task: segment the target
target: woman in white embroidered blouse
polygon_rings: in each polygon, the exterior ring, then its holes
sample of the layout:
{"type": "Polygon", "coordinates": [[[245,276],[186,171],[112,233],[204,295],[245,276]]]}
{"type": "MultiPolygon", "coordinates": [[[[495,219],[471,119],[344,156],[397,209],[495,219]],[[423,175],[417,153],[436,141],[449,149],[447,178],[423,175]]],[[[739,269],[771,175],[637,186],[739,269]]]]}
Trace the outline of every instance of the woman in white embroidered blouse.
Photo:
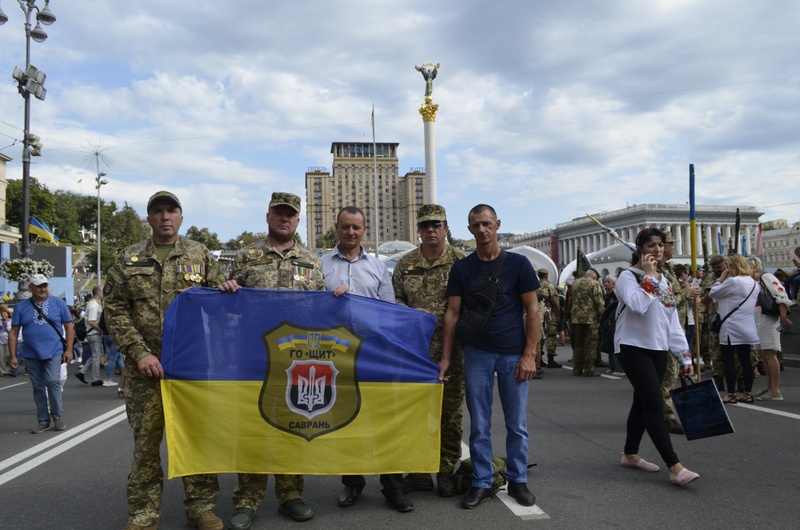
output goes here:
{"type": "Polygon", "coordinates": [[[657,266],[662,259],[666,235],[658,228],[645,228],[636,237],[636,251],[631,268],[619,275],[614,291],[620,303],[615,334],[615,348],[630,383],[634,389],[633,401],[628,415],[626,440],[621,460],[621,466],[652,472],[659,471],[658,466],[643,459],[637,454],[645,429],[668,468],[671,482],[682,486],[698,478],[698,474],[684,467],[674,451],[663,413],[664,404],[661,389],[661,383],[666,372],[668,356],[672,351],[681,365],[681,377],[693,374],[687,341],[678,320],[676,301],[667,278],[659,272],[657,266]]]}
{"type": "Polygon", "coordinates": [[[739,401],[746,403],[753,403],[754,399],[751,393],[754,377],[753,365],[750,360],[750,347],[759,343],[754,314],[756,301],[760,288],[751,275],[749,264],[742,255],[734,255],[727,259],[727,268],[720,276],[709,292],[708,297],[717,302],[719,315],[724,320],[719,334],[720,348],[727,393],[723,399],[723,403],[735,403],[739,401]],[[739,359],[744,383],[744,391],[740,397],[736,397],[736,369],[733,356],[739,359]]]}
{"type": "Polygon", "coordinates": [[[759,340],[759,354],[764,366],[767,378],[767,388],[755,394],[758,401],[782,401],[783,397],[780,388],[780,366],[777,356],[777,351],[781,349],[780,334],[777,328],[779,324],[786,330],[792,325],[787,317],[788,307],[794,304],[788,297],[783,285],[774,275],[762,271],[762,264],[760,259],[752,256],[748,261],[752,271],[753,279],[760,282],[760,287],[766,296],[770,296],[775,300],[780,314],[774,315],[762,313],[760,301],[755,310],[755,318],[759,340]]]}

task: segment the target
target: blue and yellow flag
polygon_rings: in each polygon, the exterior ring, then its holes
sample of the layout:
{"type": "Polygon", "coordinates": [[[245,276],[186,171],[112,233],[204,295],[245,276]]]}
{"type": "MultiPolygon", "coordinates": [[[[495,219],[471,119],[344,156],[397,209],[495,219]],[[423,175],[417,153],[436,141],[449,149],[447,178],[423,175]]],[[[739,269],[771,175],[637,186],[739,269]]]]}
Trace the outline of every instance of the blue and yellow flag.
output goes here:
{"type": "Polygon", "coordinates": [[[437,319],[430,314],[385,302],[351,295],[336,298],[330,291],[279,291],[240,288],[236,293],[222,293],[216,290],[195,288],[180,294],[166,311],[161,361],[165,372],[162,389],[169,459],[169,477],[208,473],[363,474],[439,471],[439,459],[442,386],[438,378],[438,366],[429,359],[429,344],[437,319]]]}
{"type": "Polygon", "coordinates": [[[58,246],[60,240],[49,227],[46,223],[38,221],[35,217],[31,216],[29,226],[29,233],[51,242],[58,246]]]}

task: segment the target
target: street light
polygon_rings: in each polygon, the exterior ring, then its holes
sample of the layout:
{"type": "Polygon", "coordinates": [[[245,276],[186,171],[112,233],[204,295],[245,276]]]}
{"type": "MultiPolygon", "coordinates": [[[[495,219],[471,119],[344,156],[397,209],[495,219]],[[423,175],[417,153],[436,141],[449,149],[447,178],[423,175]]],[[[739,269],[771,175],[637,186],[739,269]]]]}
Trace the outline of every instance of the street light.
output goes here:
{"type": "MultiPolygon", "coordinates": [[[[29,238],[30,200],[30,164],[32,135],[37,142],[37,154],[41,147],[38,137],[30,134],[30,95],[34,94],[37,99],[44,100],[46,93],[43,86],[45,75],[30,64],[30,39],[40,43],[47,39],[47,34],[40,25],[51,25],[57,20],[49,7],[49,0],[45,0],[45,6],[40,9],[36,4],[36,0],[17,0],[20,7],[25,15],[26,49],[26,66],[24,72],[16,67],[13,76],[18,82],[18,88],[24,100],[24,120],[22,161],[23,171],[23,186],[21,230],[22,240],[19,249],[20,256],[24,258],[29,257],[31,253],[29,238]],[[31,14],[36,10],[36,25],[32,29],[31,22],[31,14]]],[[[0,26],[8,22],[8,16],[0,9],[0,26]]]]}
{"type": "Polygon", "coordinates": [[[99,172],[99,166],[98,168],[98,173],[96,178],[97,200],[97,279],[97,285],[101,285],[101,213],[100,190],[102,185],[108,184],[108,180],[102,177],[108,176],[106,172],[99,172]]]}

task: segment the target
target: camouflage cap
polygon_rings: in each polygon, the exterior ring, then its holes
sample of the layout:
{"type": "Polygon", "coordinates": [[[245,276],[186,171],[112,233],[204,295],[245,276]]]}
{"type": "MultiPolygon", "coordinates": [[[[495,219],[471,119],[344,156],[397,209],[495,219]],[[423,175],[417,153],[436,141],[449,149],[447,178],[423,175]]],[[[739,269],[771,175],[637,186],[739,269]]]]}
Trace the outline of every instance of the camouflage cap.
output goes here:
{"type": "Polygon", "coordinates": [[[417,214],[417,223],[428,221],[446,221],[446,212],[444,207],[436,204],[426,204],[419,207],[417,214]]]}
{"type": "Polygon", "coordinates": [[[290,207],[299,213],[301,210],[301,201],[300,197],[294,194],[286,192],[273,192],[269,206],[271,208],[275,206],[285,205],[290,207]]]}
{"type": "Polygon", "coordinates": [[[713,254],[709,259],[709,265],[713,266],[718,265],[724,263],[725,259],[722,255],[718,254],[713,254]]]}
{"type": "Polygon", "coordinates": [[[182,206],[177,196],[170,192],[163,190],[161,190],[152,195],[149,199],[147,205],[148,213],[153,203],[162,200],[172,202],[176,205],[182,210],[182,206]]]}
{"type": "Polygon", "coordinates": [[[674,244],[675,243],[675,239],[671,231],[667,230],[666,232],[665,230],[665,244],[669,244],[670,243],[674,244]]]}
{"type": "Polygon", "coordinates": [[[544,268],[541,268],[537,270],[537,275],[541,277],[542,276],[549,275],[549,273],[548,269],[544,268]]]}

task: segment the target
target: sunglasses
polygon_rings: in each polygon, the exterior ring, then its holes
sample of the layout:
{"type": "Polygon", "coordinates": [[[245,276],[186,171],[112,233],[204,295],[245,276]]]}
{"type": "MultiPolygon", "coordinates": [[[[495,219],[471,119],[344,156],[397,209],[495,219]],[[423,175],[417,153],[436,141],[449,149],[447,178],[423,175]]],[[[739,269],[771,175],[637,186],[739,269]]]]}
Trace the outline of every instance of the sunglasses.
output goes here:
{"type": "Polygon", "coordinates": [[[435,229],[439,229],[443,227],[443,222],[441,221],[425,221],[418,224],[418,229],[421,230],[426,230],[431,227],[435,229]]]}

